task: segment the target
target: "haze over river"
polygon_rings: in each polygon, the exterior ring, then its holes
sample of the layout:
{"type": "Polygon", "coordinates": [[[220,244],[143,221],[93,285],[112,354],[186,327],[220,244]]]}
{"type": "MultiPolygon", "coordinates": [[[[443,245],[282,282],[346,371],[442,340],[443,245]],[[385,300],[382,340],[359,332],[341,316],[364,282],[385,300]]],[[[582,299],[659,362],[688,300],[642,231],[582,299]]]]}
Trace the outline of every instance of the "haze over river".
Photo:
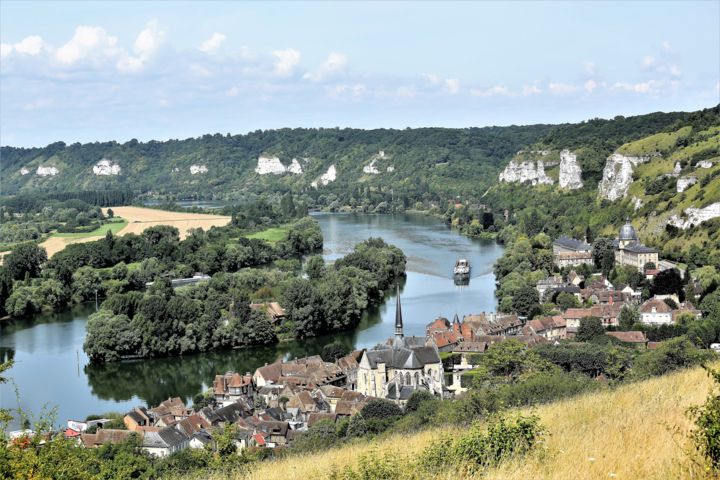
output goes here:
{"type": "MultiPolygon", "coordinates": [[[[393,335],[395,293],[390,291],[384,304],[367,312],[356,330],[297,342],[280,344],[274,347],[219,351],[182,357],[150,359],[104,365],[90,365],[82,349],[87,318],[95,309],[94,305],[82,305],[58,314],[40,315],[26,321],[16,321],[0,329],[0,361],[15,359],[15,366],[7,373],[12,381],[0,386],[0,405],[4,408],[17,408],[16,389],[19,393],[21,407],[36,417],[44,407],[56,409],[58,424],[70,419],[82,420],[88,415],[112,411],[123,412],[139,404],[154,405],[171,396],[181,396],[188,404],[192,397],[207,388],[215,374],[229,371],[250,372],[259,366],[277,359],[316,354],[329,342],[339,340],[355,348],[371,347],[393,335]]],[[[413,215],[385,215],[320,213],[312,215],[320,222],[324,238],[324,259],[333,261],[351,251],[355,244],[370,237],[380,237],[402,249],[408,258],[407,278],[401,288],[405,334],[424,336],[424,326],[438,316],[452,317],[455,313],[460,315],[495,310],[493,264],[502,252],[502,246],[461,236],[435,218],[413,215]],[[468,258],[472,266],[472,277],[468,286],[454,286],[452,268],[457,258],[468,258]]],[[[16,420],[10,428],[19,427],[16,420]]]]}

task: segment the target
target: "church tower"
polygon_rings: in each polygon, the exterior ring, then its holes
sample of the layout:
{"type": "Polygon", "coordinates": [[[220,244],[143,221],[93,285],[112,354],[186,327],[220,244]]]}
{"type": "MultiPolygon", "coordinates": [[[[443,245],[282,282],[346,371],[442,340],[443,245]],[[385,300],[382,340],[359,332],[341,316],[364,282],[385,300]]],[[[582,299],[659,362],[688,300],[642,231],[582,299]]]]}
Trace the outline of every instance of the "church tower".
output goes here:
{"type": "Polygon", "coordinates": [[[396,315],[395,318],[395,332],[393,346],[395,348],[400,348],[404,347],[404,340],[403,325],[401,305],[399,286],[397,288],[396,315]]]}

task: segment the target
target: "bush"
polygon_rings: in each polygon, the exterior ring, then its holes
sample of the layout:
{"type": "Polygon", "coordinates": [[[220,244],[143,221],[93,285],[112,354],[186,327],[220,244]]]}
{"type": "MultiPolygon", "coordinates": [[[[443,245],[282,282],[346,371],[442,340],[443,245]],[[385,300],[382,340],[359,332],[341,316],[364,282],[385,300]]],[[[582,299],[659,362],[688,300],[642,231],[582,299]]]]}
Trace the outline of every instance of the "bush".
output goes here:
{"type": "Polygon", "coordinates": [[[691,408],[689,411],[690,417],[694,420],[696,427],[691,433],[691,438],[698,451],[706,460],[709,464],[709,467],[716,473],[720,474],[720,392],[718,392],[717,387],[720,383],[720,371],[710,369],[705,367],[707,371],[714,380],[716,388],[711,391],[706,401],[703,405],[691,408]]]}
{"type": "Polygon", "coordinates": [[[423,390],[417,390],[411,394],[405,406],[405,412],[408,413],[417,411],[421,405],[426,402],[435,400],[435,398],[430,392],[423,390]]]}
{"type": "Polygon", "coordinates": [[[438,473],[444,471],[447,467],[456,466],[470,470],[485,469],[495,466],[506,460],[522,456],[537,447],[545,433],[544,429],[540,426],[538,417],[534,415],[526,416],[519,415],[514,417],[502,415],[491,419],[486,427],[476,422],[466,434],[456,439],[446,437],[432,444],[423,454],[420,462],[424,469],[432,473],[438,473]]]}
{"type": "Polygon", "coordinates": [[[677,369],[681,368],[694,366],[702,363],[715,355],[711,352],[698,350],[687,337],[679,337],[664,342],[657,350],[649,350],[639,355],[636,359],[633,371],[634,376],[641,378],[662,375],[677,369]]]}

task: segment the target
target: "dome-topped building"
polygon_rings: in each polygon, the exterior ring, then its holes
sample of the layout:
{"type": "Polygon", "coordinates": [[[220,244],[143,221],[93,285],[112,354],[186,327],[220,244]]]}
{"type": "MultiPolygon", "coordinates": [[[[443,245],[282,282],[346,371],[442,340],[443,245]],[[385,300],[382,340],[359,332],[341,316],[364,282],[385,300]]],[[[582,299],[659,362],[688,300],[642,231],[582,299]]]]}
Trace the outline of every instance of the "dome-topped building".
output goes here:
{"type": "Polygon", "coordinates": [[[643,273],[646,264],[651,263],[657,268],[659,258],[657,250],[646,246],[640,243],[639,238],[636,231],[628,219],[621,228],[617,239],[616,264],[621,265],[633,266],[643,273]]]}
{"type": "Polygon", "coordinates": [[[637,242],[638,238],[637,234],[632,224],[628,221],[620,228],[618,240],[621,242],[625,241],[626,242],[637,242]]]}

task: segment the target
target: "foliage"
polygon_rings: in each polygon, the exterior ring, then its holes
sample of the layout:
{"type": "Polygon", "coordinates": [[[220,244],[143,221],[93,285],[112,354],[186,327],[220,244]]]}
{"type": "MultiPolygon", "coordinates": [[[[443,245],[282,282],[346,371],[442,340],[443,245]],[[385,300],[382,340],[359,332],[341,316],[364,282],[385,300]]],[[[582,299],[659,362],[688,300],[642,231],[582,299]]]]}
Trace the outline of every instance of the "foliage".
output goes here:
{"type": "Polygon", "coordinates": [[[327,362],[334,362],[350,353],[350,350],[347,345],[341,342],[332,342],[324,346],[320,355],[323,360],[327,362]]]}
{"type": "Polygon", "coordinates": [[[662,375],[680,368],[684,368],[700,364],[712,357],[713,353],[705,351],[698,350],[688,338],[684,337],[680,337],[664,341],[656,350],[648,350],[639,355],[634,362],[633,371],[633,376],[637,378],[643,378],[651,376],[662,375]]]}
{"type": "Polygon", "coordinates": [[[591,340],[596,337],[605,335],[605,331],[600,318],[591,316],[580,319],[580,325],[577,332],[576,337],[577,340],[582,342],[591,340]]]}
{"type": "Polygon", "coordinates": [[[691,407],[689,413],[695,424],[695,428],[691,433],[691,437],[697,449],[707,461],[711,470],[716,474],[720,474],[720,395],[718,392],[718,385],[720,385],[720,371],[714,370],[708,367],[704,367],[714,381],[714,387],[709,394],[704,404],[699,406],[691,407]]]}

